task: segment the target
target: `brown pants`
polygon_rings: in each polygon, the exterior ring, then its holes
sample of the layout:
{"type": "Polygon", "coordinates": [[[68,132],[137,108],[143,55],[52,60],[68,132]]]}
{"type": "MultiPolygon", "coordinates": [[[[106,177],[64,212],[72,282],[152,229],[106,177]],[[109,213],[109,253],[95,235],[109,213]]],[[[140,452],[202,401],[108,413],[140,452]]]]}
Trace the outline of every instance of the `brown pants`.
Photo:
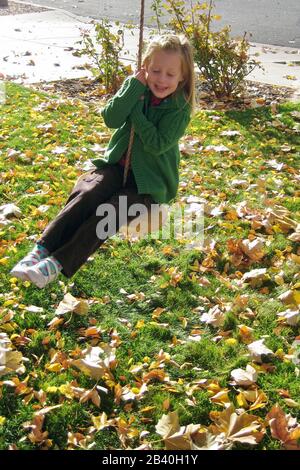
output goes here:
{"type": "MultiPolygon", "coordinates": [[[[97,207],[104,203],[114,206],[116,213],[116,232],[120,229],[120,221],[118,216],[119,196],[127,196],[127,204],[128,210],[132,204],[140,203],[149,208],[154,201],[150,195],[139,194],[132,171],[128,175],[126,186],[122,188],[124,168],[120,165],[116,164],[107,166],[100,170],[94,170],[81,177],[75,185],[64,207],[57,216],[45,229],[38,243],[45,247],[63,266],[62,273],[67,277],[72,277],[82,265],[104,242],[108,237],[116,233],[111,233],[106,237],[98,238],[96,228],[99,222],[103,217],[96,214],[97,207]]],[[[136,217],[128,216],[129,222],[136,217]]]]}

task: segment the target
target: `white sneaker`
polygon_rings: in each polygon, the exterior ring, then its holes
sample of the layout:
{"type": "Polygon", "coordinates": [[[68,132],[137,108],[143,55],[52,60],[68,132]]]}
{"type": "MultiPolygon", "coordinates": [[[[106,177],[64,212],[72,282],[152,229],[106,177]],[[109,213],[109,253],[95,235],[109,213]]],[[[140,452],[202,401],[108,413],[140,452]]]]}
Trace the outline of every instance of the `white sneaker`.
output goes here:
{"type": "Polygon", "coordinates": [[[26,273],[27,279],[37,286],[37,287],[42,288],[57,278],[60,272],[55,263],[53,263],[49,257],[40,261],[40,262],[33,266],[26,268],[26,273]],[[39,267],[43,262],[46,267],[47,272],[45,276],[39,268],[39,267]],[[50,263],[54,266],[55,272],[51,274],[50,263]]]}
{"type": "Polygon", "coordinates": [[[28,254],[28,255],[18,262],[13,268],[10,272],[11,275],[18,278],[22,280],[28,280],[27,273],[27,269],[32,266],[38,263],[40,260],[30,254],[28,254]]]}

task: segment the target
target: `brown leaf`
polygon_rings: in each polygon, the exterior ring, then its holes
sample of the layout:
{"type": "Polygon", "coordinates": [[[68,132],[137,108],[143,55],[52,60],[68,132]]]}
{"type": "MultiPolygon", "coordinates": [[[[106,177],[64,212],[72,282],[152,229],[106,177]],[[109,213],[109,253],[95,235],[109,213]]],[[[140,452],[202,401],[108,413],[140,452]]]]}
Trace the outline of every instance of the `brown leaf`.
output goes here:
{"type": "Polygon", "coordinates": [[[22,425],[26,429],[31,429],[31,431],[29,435],[28,436],[29,440],[33,443],[38,443],[38,444],[42,443],[46,440],[48,436],[48,432],[46,431],[42,431],[43,424],[45,417],[44,415],[35,415],[32,422],[27,422],[22,425]]]}
{"type": "Polygon", "coordinates": [[[164,440],[166,449],[169,450],[191,450],[193,447],[193,437],[198,431],[201,425],[196,425],[192,424],[185,426],[180,427],[179,422],[178,416],[177,412],[171,412],[167,415],[163,415],[159,421],[156,426],[156,432],[162,436],[164,440]]]}
{"type": "Polygon", "coordinates": [[[160,369],[155,369],[143,375],[143,381],[146,382],[150,381],[151,380],[158,380],[163,382],[166,378],[166,374],[164,370],[160,369]]]}
{"type": "Polygon", "coordinates": [[[257,238],[251,241],[247,239],[242,241],[240,245],[242,251],[247,255],[250,260],[255,262],[261,260],[264,256],[264,240],[260,238],[257,238]]]}
{"type": "Polygon", "coordinates": [[[286,415],[282,409],[276,404],[267,415],[266,419],[269,423],[271,431],[272,437],[279,440],[284,443],[288,439],[289,435],[288,428],[288,423],[286,415]]]}
{"type": "Polygon", "coordinates": [[[235,442],[246,443],[251,445],[255,445],[262,440],[265,431],[262,424],[257,416],[251,415],[244,413],[237,415],[232,404],[222,412],[217,414],[215,418],[212,414],[211,416],[215,423],[208,428],[212,430],[213,434],[219,434],[224,433],[224,440],[235,442]]]}

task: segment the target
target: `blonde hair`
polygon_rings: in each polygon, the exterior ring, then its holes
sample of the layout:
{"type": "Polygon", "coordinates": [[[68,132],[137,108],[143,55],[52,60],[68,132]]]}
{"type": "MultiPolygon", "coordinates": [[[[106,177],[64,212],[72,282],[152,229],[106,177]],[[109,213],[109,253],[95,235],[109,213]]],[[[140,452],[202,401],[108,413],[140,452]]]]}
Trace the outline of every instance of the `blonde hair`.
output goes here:
{"type": "Polygon", "coordinates": [[[190,44],[188,40],[184,35],[166,34],[154,38],[149,44],[142,61],[142,66],[148,65],[154,53],[160,50],[179,53],[181,55],[182,73],[184,78],[183,81],[178,84],[177,91],[183,90],[186,101],[190,104],[192,111],[194,110],[195,102],[195,80],[194,63],[192,46],[190,44]]]}

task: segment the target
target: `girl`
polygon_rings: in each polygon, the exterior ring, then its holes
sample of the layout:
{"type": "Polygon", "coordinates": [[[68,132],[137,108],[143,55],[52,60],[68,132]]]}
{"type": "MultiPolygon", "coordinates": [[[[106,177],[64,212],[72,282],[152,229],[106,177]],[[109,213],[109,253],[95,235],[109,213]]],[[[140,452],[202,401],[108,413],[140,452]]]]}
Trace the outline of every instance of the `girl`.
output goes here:
{"type": "MultiPolygon", "coordinates": [[[[194,64],[191,46],[185,37],[169,34],[152,41],[148,47],[140,70],[133,76],[127,78],[120,89],[101,111],[105,123],[108,127],[117,129],[111,137],[104,158],[91,161],[97,167],[93,171],[83,175],[76,183],[64,207],[54,220],[48,225],[33,250],[12,269],[11,274],[24,280],[29,280],[41,289],[55,279],[60,272],[70,279],[80,267],[97,248],[110,236],[116,233],[121,226],[119,214],[120,196],[126,197],[128,211],[132,204],[141,203],[148,211],[152,203],[167,203],[176,196],[178,185],[179,150],[178,141],[182,137],[189,122],[194,102],[194,64]],[[106,234],[99,234],[97,227],[102,218],[98,214],[104,204],[116,209],[114,229],[106,234]],[[132,123],[135,131],[130,167],[125,188],[122,184],[125,158],[132,123]]],[[[128,217],[129,222],[135,217],[128,217]]]]}

